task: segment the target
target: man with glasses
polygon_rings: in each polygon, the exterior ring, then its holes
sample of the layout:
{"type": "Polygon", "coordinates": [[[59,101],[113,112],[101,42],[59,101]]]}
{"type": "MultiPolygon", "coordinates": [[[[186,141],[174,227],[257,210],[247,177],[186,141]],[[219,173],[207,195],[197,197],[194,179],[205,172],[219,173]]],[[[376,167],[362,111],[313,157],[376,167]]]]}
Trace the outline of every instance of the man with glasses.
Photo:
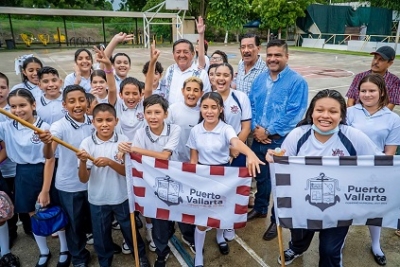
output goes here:
{"type": "Polygon", "coordinates": [[[240,41],[240,49],[242,60],[239,62],[237,75],[236,80],[236,89],[245,93],[249,95],[252,83],[258,75],[262,72],[267,70],[267,67],[265,61],[264,62],[259,54],[260,48],[260,39],[257,35],[248,33],[241,36],[240,41]]]}

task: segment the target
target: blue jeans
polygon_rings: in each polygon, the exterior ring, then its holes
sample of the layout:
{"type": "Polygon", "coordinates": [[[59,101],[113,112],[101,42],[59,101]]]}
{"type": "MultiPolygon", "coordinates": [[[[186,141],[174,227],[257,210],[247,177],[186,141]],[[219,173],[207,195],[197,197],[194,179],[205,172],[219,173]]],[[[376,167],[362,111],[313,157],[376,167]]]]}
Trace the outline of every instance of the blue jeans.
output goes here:
{"type": "MultiPolygon", "coordinates": [[[[112,263],[114,251],[112,235],[112,223],[114,219],[114,216],[120,225],[122,234],[128,247],[133,252],[134,251],[133,244],[131,223],[130,218],[129,203],[127,199],[123,203],[115,205],[101,205],[101,206],[90,204],[90,209],[91,213],[93,234],[94,243],[94,247],[98,257],[99,265],[102,267],[107,267],[112,266],[112,263]]],[[[139,257],[146,257],[145,244],[137,228],[136,231],[139,257]]]]}
{"type": "Polygon", "coordinates": [[[69,222],[66,228],[66,239],[69,251],[72,257],[72,263],[74,266],[76,265],[88,263],[90,259],[90,252],[85,248],[86,244],[86,233],[88,232],[88,228],[90,224],[90,215],[87,191],[75,192],[67,192],[59,190],[59,199],[62,207],[67,214],[69,222]]]}
{"type": "Polygon", "coordinates": [[[271,183],[270,172],[268,162],[265,161],[265,157],[268,149],[274,149],[281,146],[284,139],[284,137],[276,140],[272,140],[271,144],[264,144],[254,140],[251,147],[252,150],[257,156],[260,160],[266,163],[266,165],[260,165],[260,173],[255,176],[257,191],[255,195],[255,199],[254,210],[262,214],[268,214],[268,208],[271,191],[271,183]]]}
{"type": "MultiPolygon", "coordinates": [[[[319,248],[320,258],[319,263],[319,267],[342,267],[342,249],[349,227],[338,227],[325,229],[319,231],[319,237],[320,241],[319,248]]],[[[289,246],[296,254],[301,254],[307,250],[313,238],[315,231],[311,230],[303,229],[291,229],[291,240],[289,246]]]]}

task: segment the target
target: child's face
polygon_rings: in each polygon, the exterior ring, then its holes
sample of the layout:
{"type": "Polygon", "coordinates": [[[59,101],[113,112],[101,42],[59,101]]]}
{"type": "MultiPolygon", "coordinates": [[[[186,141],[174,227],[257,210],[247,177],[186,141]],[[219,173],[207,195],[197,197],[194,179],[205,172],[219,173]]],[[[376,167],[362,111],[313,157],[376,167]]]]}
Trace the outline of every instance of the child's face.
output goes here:
{"type": "Polygon", "coordinates": [[[185,88],[182,89],[182,91],[184,98],[185,104],[190,107],[194,107],[197,106],[198,101],[201,97],[203,95],[203,91],[200,89],[200,85],[196,82],[188,82],[185,87],[185,88]]]}
{"type": "Polygon", "coordinates": [[[216,68],[214,67],[215,68],[210,68],[209,71],[209,78],[212,88],[216,88],[215,77],[215,72],[216,68]]]}
{"type": "Polygon", "coordinates": [[[93,119],[93,124],[96,129],[97,133],[96,134],[98,138],[104,141],[108,140],[112,137],[114,130],[114,129],[117,124],[118,120],[113,114],[108,111],[99,111],[93,119]]]}
{"type": "Polygon", "coordinates": [[[22,119],[27,121],[28,122],[33,123],[34,119],[33,112],[36,108],[36,103],[31,104],[26,98],[19,96],[12,96],[14,97],[10,97],[9,101],[10,109],[11,113],[22,119]]]}
{"type": "Polygon", "coordinates": [[[6,105],[7,101],[7,97],[9,93],[10,90],[5,79],[1,78],[0,79],[0,106],[5,105],[6,105]]]}
{"type": "Polygon", "coordinates": [[[26,68],[22,70],[23,74],[27,77],[28,81],[32,83],[33,84],[38,85],[39,83],[39,81],[37,73],[42,66],[38,63],[36,62],[32,62],[27,64],[26,68]]]}
{"type": "Polygon", "coordinates": [[[167,117],[168,114],[164,110],[160,104],[156,104],[149,106],[145,107],[145,118],[150,128],[154,131],[158,130],[163,127],[164,123],[164,121],[167,117]]]}
{"type": "Polygon", "coordinates": [[[86,114],[89,115],[93,115],[93,110],[98,103],[97,99],[94,99],[90,104],[90,105],[87,109],[86,114]]]}
{"type": "Polygon", "coordinates": [[[63,104],[64,108],[68,111],[69,115],[76,121],[80,122],[84,122],[85,117],[83,116],[86,114],[87,108],[87,101],[86,97],[84,93],[76,90],[77,91],[72,91],[67,94],[65,101],[63,104]]]}
{"type": "Polygon", "coordinates": [[[139,89],[136,85],[130,84],[126,84],[120,94],[120,96],[123,100],[125,104],[128,108],[132,108],[136,107],[142,96],[142,95],[139,90],[139,89]]]}
{"type": "Polygon", "coordinates": [[[131,67],[129,63],[129,61],[127,57],[123,55],[120,55],[116,57],[114,61],[114,66],[115,72],[119,77],[124,78],[127,76],[129,71],[131,67]]]}
{"type": "Polygon", "coordinates": [[[219,122],[219,117],[220,115],[223,111],[223,107],[222,107],[214,100],[210,98],[207,98],[201,102],[200,107],[200,111],[205,123],[214,124],[219,122]]]}
{"type": "Polygon", "coordinates": [[[100,76],[94,76],[91,83],[91,88],[95,91],[94,94],[99,96],[100,98],[104,98],[107,94],[106,90],[107,84],[106,80],[105,80],[100,76]]]}
{"type": "Polygon", "coordinates": [[[78,67],[81,72],[90,72],[92,67],[92,61],[90,56],[86,51],[82,51],[78,56],[76,60],[76,63],[78,67]]]}
{"type": "Polygon", "coordinates": [[[59,97],[61,94],[60,89],[62,85],[62,81],[57,75],[50,73],[46,74],[43,74],[42,78],[40,79],[39,86],[45,95],[46,97],[55,98],[59,97]]]}
{"type": "Polygon", "coordinates": [[[225,91],[230,89],[230,87],[232,80],[232,75],[230,71],[229,67],[225,66],[218,66],[220,67],[216,68],[215,75],[215,87],[218,92],[225,92],[225,91]]]}
{"type": "Polygon", "coordinates": [[[157,71],[155,71],[153,82],[153,88],[157,87],[160,81],[162,75],[157,71]]]}

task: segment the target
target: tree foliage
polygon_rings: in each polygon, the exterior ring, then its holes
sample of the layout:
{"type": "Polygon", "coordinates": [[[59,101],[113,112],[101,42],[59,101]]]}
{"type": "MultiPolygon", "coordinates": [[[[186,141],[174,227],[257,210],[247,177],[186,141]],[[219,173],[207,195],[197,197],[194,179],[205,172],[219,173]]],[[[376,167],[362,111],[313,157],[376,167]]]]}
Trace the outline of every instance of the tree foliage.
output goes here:
{"type": "Polygon", "coordinates": [[[250,3],[246,0],[209,0],[209,4],[207,16],[208,24],[214,25],[227,31],[236,30],[240,30],[247,21],[247,16],[249,12],[250,8],[250,3]]]}
{"type": "Polygon", "coordinates": [[[400,11],[400,0],[370,0],[371,6],[378,7],[388,8],[391,9],[395,10],[400,11]]]}

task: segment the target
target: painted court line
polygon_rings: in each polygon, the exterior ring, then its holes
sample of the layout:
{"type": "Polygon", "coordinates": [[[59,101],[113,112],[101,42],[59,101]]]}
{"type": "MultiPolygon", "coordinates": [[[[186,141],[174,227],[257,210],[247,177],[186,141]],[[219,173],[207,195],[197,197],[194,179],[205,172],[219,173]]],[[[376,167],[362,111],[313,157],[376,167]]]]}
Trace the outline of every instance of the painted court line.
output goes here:
{"type": "Polygon", "coordinates": [[[259,266],[264,267],[271,267],[265,263],[256,253],[253,249],[248,246],[246,242],[241,239],[238,235],[235,235],[235,241],[243,247],[250,255],[259,265],[259,266]]]}
{"type": "Polygon", "coordinates": [[[174,245],[170,244],[172,243],[170,241],[168,244],[170,248],[171,251],[182,267],[189,267],[186,263],[182,256],[180,254],[177,250],[174,245]]]}

